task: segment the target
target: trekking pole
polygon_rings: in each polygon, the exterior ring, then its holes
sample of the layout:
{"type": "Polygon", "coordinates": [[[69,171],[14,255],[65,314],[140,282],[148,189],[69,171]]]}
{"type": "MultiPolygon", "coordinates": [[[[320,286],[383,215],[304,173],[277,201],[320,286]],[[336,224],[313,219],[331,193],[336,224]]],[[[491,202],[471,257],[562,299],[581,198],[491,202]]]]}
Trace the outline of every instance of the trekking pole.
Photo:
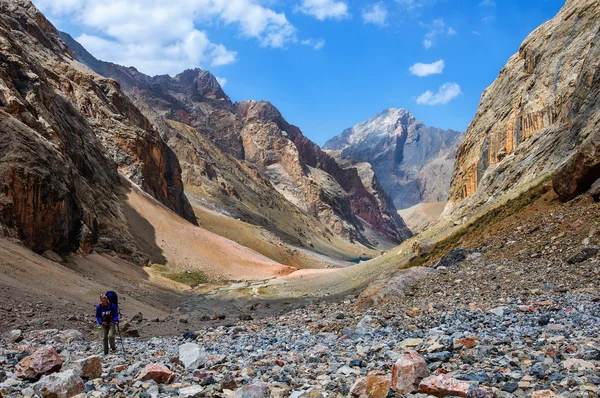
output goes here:
{"type": "Polygon", "coordinates": [[[123,350],[124,354],[126,352],[125,349],[121,333],[120,329],[119,324],[116,324],[116,325],[119,335],[120,340],[123,350]]]}

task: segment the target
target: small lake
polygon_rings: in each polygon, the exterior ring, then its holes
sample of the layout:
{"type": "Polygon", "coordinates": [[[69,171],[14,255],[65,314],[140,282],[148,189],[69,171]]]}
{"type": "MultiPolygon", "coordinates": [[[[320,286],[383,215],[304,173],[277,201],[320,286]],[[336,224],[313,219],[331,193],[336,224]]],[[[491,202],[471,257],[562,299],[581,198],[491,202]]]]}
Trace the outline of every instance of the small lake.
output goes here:
{"type": "Polygon", "coordinates": [[[361,257],[354,259],[350,259],[346,261],[351,262],[356,264],[359,264],[361,262],[371,260],[371,258],[361,257]]]}

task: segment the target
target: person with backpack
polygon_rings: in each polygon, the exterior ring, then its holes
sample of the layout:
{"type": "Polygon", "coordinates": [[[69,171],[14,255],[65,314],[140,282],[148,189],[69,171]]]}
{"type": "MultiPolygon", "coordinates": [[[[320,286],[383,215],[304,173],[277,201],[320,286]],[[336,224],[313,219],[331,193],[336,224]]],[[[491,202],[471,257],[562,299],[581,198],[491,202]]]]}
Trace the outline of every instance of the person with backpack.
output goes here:
{"type": "Polygon", "coordinates": [[[109,353],[109,343],[113,353],[117,351],[115,341],[115,325],[118,325],[119,321],[119,317],[118,310],[115,304],[109,301],[108,297],[104,293],[100,297],[101,303],[96,308],[96,317],[98,322],[102,328],[102,333],[103,349],[105,355],[109,353]]]}

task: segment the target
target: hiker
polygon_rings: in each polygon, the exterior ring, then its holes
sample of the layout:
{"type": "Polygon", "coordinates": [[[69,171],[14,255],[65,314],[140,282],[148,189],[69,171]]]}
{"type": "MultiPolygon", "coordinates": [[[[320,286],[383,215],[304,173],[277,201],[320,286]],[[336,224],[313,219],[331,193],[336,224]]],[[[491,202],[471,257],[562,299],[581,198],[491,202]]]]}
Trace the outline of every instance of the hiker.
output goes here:
{"type": "Polygon", "coordinates": [[[115,325],[118,325],[119,321],[117,306],[110,302],[107,296],[103,294],[100,296],[101,302],[96,308],[96,317],[98,322],[102,328],[102,336],[104,355],[108,354],[109,350],[109,343],[113,353],[116,352],[115,335],[115,325]]]}

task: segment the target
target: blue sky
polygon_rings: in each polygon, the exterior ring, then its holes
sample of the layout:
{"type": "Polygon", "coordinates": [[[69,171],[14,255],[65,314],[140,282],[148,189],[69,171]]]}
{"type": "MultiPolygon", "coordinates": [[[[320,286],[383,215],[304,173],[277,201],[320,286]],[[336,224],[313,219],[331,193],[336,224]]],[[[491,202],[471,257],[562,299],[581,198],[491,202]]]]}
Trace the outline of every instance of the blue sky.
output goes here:
{"type": "Polygon", "coordinates": [[[98,58],[136,67],[147,74],[175,74],[188,67],[208,69],[223,82],[226,93],[235,101],[250,99],[271,101],[289,122],[299,126],[305,135],[320,145],[343,130],[390,107],[405,108],[427,125],[464,131],[475,113],[481,93],[495,78],[510,56],[518,51],[520,43],[538,26],[553,17],[564,4],[564,0],[468,0],[393,0],[371,1],[337,0],[148,0],[33,0],[58,28],[71,34],[98,58]]]}

